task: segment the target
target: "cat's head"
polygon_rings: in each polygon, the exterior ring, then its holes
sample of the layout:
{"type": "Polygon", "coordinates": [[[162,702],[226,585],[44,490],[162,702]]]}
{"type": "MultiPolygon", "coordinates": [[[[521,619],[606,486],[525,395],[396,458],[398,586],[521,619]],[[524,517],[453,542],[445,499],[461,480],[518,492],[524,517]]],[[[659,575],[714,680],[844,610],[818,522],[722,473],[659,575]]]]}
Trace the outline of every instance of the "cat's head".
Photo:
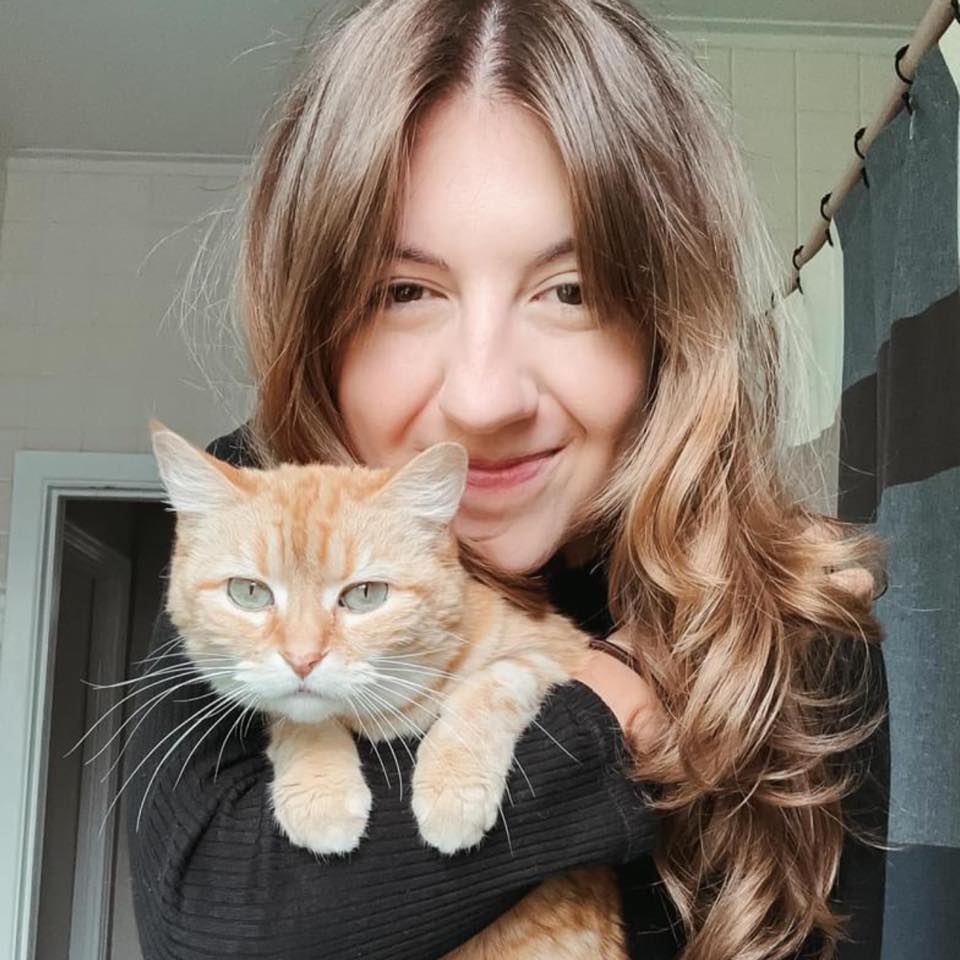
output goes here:
{"type": "Polygon", "coordinates": [[[399,469],[285,464],[270,470],[234,467],[200,450],[160,422],[149,421],[158,469],[177,519],[166,608],[182,636],[184,649],[216,690],[234,701],[302,722],[374,712],[373,706],[401,708],[415,698],[416,685],[433,688],[462,641],[456,636],[466,579],[451,526],[466,483],[467,453],[458,443],[436,443],[399,469]]]}

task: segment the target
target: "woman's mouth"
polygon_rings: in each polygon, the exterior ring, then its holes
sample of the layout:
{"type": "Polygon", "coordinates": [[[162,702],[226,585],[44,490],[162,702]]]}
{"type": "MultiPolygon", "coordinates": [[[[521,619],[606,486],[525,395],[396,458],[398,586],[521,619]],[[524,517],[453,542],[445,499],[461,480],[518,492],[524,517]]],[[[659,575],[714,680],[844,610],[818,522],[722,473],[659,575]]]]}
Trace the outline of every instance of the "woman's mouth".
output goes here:
{"type": "Polygon", "coordinates": [[[496,490],[501,491],[520,486],[542,473],[553,460],[562,448],[555,448],[526,456],[497,462],[471,459],[468,470],[467,483],[468,489],[480,491],[496,490]]]}

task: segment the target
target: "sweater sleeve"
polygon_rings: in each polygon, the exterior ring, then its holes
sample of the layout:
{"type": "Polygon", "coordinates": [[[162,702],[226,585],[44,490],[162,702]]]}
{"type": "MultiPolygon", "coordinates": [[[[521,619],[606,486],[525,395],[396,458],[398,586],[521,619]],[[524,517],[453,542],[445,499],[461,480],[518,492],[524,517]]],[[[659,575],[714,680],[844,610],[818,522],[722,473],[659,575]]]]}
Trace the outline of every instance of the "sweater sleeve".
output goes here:
{"type": "MultiPolygon", "coordinates": [[[[640,789],[620,771],[627,750],[616,717],[591,689],[575,680],[554,689],[518,745],[503,816],[478,848],[447,857],[421,843],[409,806],[411,759],[398,741],[380,750],[383,767],[365,741],[360,741],[364,771],[374,797],[369,832],[349,857],[323,860],[289,843],[274,825],[266,792],[271,778],[262,717],[255,714],[239,723],[236,710],[215,721],[202,719],[212,700],[208,688],[183,655],[172,655],[168,645],[163,659],[154,662],[158,686],[144,690],[140,704],[147,704],[126,743],[130,771],[127,826],[136,917],[145,960],[197,960],[215,957],[332,960],[343,958],[428,960],[445,954],[493,921],[548,875],[582,863],[621,863],[653,848],[656,817],[645,807],[640,789]],[[398,789],[397,766],[404,780],[403,796],[398,789]]],[[[154,623],[153,651],[176,637],[176,629],[164,611],[154,623]]]]}

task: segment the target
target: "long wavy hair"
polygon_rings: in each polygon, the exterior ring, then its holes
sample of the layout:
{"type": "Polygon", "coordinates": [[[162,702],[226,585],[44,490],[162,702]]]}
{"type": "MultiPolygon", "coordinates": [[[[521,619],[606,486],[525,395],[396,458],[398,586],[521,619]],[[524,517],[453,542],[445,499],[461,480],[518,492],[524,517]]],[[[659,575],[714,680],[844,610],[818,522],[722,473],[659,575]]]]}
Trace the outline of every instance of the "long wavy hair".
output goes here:
{"type": "MultiPolygon", "coordinates": [[[[785,439],[792,332],[781,294],[782,267],[765,225],[723,92],[677,41],[622,0],[375,0],[328,24],[305,49],[305,62],[265,123],[245,203],[238,287],[241,319],[256,387],[250,439],[260,463],[356,460],[334,399],[341,349],[373,313],[383,273],[393,256],[417,119],[445,96],[468,90],[521,105],[541,120],[555,141],[568,175],[584,301],[599,322],[625,315],[653,331],[652,385],[608,484],[583,511],[584,522],[605,532],[612,612],[635,639],[635,667],[653,686],[671,720],[655,746],[636,760],[636,777],[661,782],[655,803],[665,812],[665,829],[655,862],[684,927],[684,960],[767,960],[789,956],[818,931],[822,958],[831,957],[845,925],[829,904],[846,829],[841,800],[858,785],[851,751],[881,724],[884,709],[856,710],[877,680],[866,655],[881,637],[868,602],[841,588],[828,574],[854,565],[880,571],[884,546],[865,531],[812,510],[798,493],[785,439]]],[[[476,557],[467,557],[481,575],[492,575],[476,557]]]]}

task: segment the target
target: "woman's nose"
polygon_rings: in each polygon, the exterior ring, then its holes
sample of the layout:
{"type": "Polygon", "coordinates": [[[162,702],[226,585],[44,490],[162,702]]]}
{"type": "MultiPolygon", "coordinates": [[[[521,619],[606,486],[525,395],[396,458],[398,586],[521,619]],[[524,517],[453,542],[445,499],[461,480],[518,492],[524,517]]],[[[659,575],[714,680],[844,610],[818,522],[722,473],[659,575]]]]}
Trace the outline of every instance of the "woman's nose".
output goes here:
{"type": "Polygon", "coordinates": [[[455,343],[449,351],[438,401],[441,413],[463,433],[490,433],[536,415],[539,396],[535,380],[504,326],[487,324],[485,330],[465,322],[458,330],[455,343]]]}

